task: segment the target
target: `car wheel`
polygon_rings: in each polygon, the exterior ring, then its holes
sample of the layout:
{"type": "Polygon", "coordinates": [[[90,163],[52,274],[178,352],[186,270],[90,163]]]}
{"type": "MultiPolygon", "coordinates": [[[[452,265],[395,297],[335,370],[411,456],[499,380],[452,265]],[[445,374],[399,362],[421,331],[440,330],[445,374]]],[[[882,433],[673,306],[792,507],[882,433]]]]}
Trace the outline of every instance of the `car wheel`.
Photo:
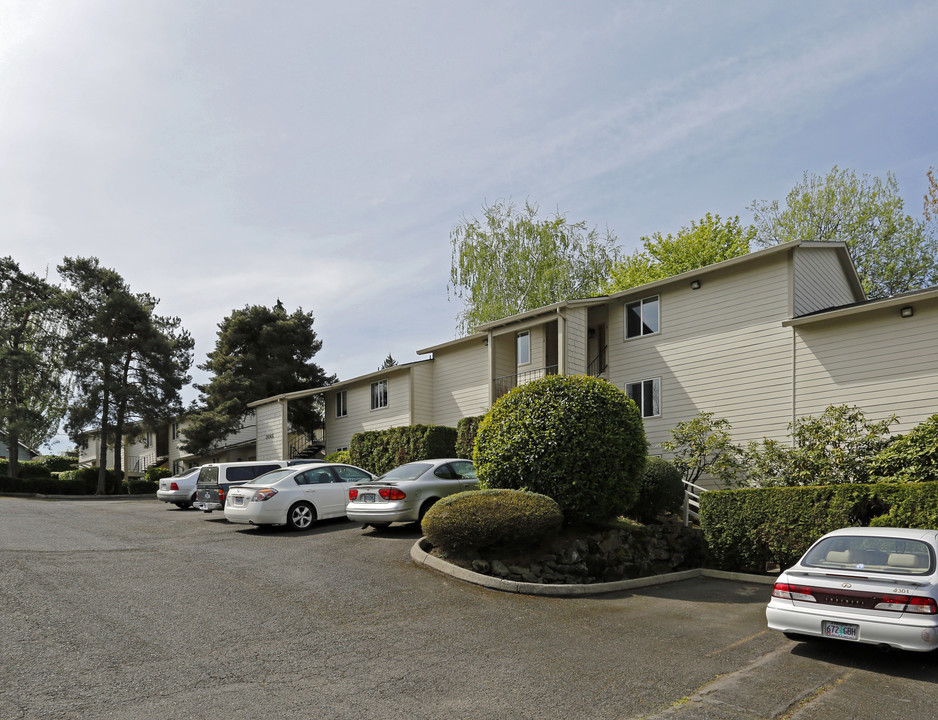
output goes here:
{"type": "Polygon", "coordinates": [[[391,522],[379,522],[375,523],[368,523],[371,527],[377,530],[381,530],[385,529],[390,526],[391,522]]]}
{"type": "Polygon", "coordinates": [[[418,518],[417,523],[421,523],[425,515],[430,508],[437,502],[438,498],[433,498],[428,500],[421,506],[418,514],[418,518]]]}
{"type": "Polygon", "coordinates": [[[287,517],[287,526],[293,530],[305,530],[312,526],[316,518],[315,510],[309,503],[301,502],[294,505],[288,510],[287,517]]]}

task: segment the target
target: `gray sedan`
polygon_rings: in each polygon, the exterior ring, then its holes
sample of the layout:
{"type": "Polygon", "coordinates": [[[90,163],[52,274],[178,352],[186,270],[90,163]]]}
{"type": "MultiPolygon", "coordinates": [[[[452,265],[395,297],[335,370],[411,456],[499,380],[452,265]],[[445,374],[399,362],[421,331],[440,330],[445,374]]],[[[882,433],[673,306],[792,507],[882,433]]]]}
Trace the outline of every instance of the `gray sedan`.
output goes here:
{"type": "Polygon", "coordinates": [[[465,459],[437,459],[414,462],[397,467],[374,480],[360,483],[349,489],[349,502],[346,508],[346,514],[350,520],[363,523],[363,527],[383,528],[394,522],[419,522],[428,509],[440,498],[465,490],[477,489],[478,483],[473,463],[465,459]]]}

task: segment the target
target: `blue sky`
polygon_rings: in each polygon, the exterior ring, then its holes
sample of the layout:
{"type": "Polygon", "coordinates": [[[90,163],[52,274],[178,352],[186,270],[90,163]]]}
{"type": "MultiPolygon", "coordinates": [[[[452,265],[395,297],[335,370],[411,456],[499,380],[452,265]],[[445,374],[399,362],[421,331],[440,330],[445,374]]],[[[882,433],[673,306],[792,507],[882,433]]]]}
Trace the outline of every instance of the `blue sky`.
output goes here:
{"type": "Polygon", "coordinates": [[[375,370],[389,352],[402,363],[417,359],[414,350],[454,338],[458,308],[447,296],[451,230],[463,215],[479,215],[483,203],[511,197],[614,232],[627,252],[653,231],[672,232],[709,212],[748,219],[752,201],[782,199],[805,172],[826,173],[833,165],[875,175],[896,174],[909,212],[920,217],[928,167],[938,165],[938,68],[934,59],[938,3],[777,2],[383,2],[349,0],[345,3],[169,0],[0,0],[0,250],[32,272],[53,271],[65,255],[93,255],[122,274],[134,290],[159,296],[161,314],[178,315],[195,337],[197,363],[214,347],[216,325],[235,307],[276,302],[313,311],[323,348],[316,360],[343,379],[375,370]]]}

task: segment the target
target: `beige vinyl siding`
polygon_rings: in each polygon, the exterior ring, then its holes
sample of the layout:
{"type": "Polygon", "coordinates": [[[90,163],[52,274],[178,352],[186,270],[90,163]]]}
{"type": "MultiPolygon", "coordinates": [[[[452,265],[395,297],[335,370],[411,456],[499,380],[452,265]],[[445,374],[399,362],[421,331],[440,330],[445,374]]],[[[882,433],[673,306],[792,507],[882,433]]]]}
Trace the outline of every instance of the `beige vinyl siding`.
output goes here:
{"type": "Polygon", "coordinates": [[[434,424],[433,386],[434,370],[434,361],[429,361],[422,364],[414,366],[411,371],[412,383],[413,411],[413,424],[434,424]]]}
{"type": "Polygon", "coordinates": [[[698,290],[692,290],[687,283],[660,289],[660,333],[624,341],[624,300],[610,307],[609,349],[610,380],[624,390],[627,383],[661,378],[661,416],[644,420],[651,452],[660,452],[659,443],[670,438],[670,428],[702,412],[711,412],[730,421],[736,442],[786,435],[791,406],[791,332],[780,325],[787,316],[789,302],[787,257],[780,255],[752,267],[744,274],[731,271],[709,275],[698,290]]]}
{"type": "MultiPolygon", "coordinates": [[[[481,340],[453,346],[436,352],[433,361],[433,424],[455,427],[459,420],[466,417],[484,414],[489,406],[488,348],[481,340]]],[[[532,355],[535,346],[532,338],[532,355]]],[[[513,333],[509,339],[514,343],[513,333]]],[[[513,357],[514,347],[511,351],[513,357]]]]}
{"type": "Polygon", "coordinates": [[[570,375],[585,374],[587,370],[588,359],[587,354],[587,317],[588,309],[584,307],[567,308],[565,313],[564,342],[565,360],[564,373],[570,375]]]}
{"type": "Polygon", "coordinates": [[[829,321],[823,321],[796,327],[796,385],[795,402],[798,416],[819,416],[831,403],[860,407],[868,418],[878,420],[895,413],[901,422],[892,428],[894,433],[906,432],[938,411],[938,303],[916,303],[914,317],[901,319],[898,308],[887,308],[829,321]]]}
{"type": "Polygon", "coordinates": [[[325,437],[326,453],[334,452],[336,448],[349,446],[352,436],[358,432],[385,429],[413,424],[411,417],[410,376],[412,370],[397,372],[346,386],[348,413],[346,417],[336,418],[334,413],[334,391],[327,393],[333,409],[327,416],[325,437]],[[388,380],[388,407],[371,410],[371,382],[384,380],[388,380]]]}
{"type": "Polygon", "coordinates": [[[834,248],[824,247],[799,247],[794,252],[793,268],[794,272],[794,285],[793,289],[794,313],[796,317],[829,308],[848,304],[863,299],[855,296],[844,274],[839,254],[834,248]]]}
{"type": "MultiPolygon", "coordinates": [[[[545,333],[543,325],[537,325],[526,329],[530,337],[530,363],[526,364],[518,364],[517,369],[518,374],[542,368],[546,365],[545,354],[545,333]]],[[[551,320],[556,319],[551,316],[551,320]]]]}
{"type": "Polygon", "coordinates": [[[255,411],[256,419],[256,459],[261,460],[277,460],[284,459],[284,434],[285,430],[284,413],[284,404],[280,402],[273,402],[257,406],[255,411]]]}

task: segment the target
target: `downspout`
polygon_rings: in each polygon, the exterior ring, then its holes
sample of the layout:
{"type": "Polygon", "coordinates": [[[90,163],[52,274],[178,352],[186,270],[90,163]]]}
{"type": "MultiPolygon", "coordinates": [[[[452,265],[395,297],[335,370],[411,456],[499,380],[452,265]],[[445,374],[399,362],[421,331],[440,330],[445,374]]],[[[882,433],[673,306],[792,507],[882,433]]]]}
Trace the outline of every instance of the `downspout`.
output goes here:
{"type": "Polygon", "coordinates": [[[494,395],[495,363],[495,350],[494,346],[495,338],[491,329],[489,328],[485,342],[487,348],[489,372],[488,373],[488,406],[491,407],[494,403],[495,399],[494,395]]]}
{"type": "MultiPolygon", "coordinates": [[[[279,459],[289,460],[289,438],[288,415],[288,400],[285,398],[278,398],[281,409],[281,455],[279,459]]],[[[260,428],[257,422],[256,427],[260,428]]]]}
{"type": "Polygon", "coordinates": [[[561,313],[561,309],[557,307],[556,311],[558,319],[558,336],[557,340],[558,346],[558,374],[562,376],[566,374],[566,338],[565,329],[566,321],[565,316],[561,313]]]}

